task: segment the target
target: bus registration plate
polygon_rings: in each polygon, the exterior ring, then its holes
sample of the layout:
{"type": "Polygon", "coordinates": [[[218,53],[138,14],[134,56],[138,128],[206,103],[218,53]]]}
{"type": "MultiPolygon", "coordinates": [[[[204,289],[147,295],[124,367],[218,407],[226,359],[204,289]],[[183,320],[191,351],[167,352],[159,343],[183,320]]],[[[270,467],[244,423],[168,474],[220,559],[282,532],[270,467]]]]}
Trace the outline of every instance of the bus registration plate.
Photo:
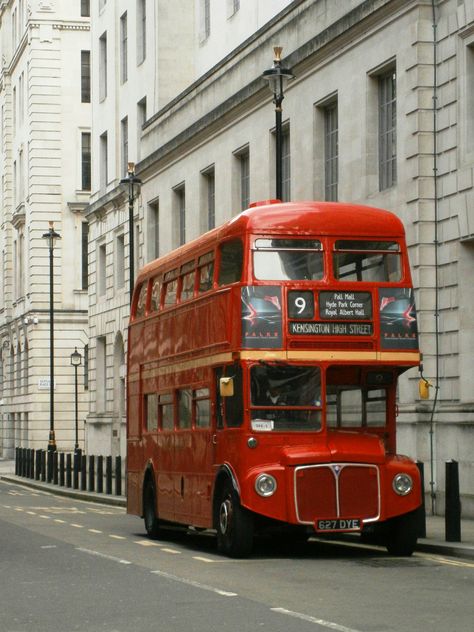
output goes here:
{"type": "Polygon", "coordinates": [[[361,520],[358,518],[340,518],[338,519],[317,519],[315,525],[316,531],[321,532],[337,532],[356,531],[360,531],[361,527],[361,520]]]}

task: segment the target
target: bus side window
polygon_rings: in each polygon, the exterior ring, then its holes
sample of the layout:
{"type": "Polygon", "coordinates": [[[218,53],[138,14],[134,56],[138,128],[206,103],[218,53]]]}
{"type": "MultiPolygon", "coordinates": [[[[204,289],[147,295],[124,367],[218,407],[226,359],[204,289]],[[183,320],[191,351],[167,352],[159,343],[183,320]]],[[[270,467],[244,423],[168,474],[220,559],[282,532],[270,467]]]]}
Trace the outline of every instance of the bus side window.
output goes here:
{"type": "Polygon", "coordinates": [[[188,389],[182,389],[178,391],[178,429],[190,429],[192,426],[192,391],[188,389]]]}
{"type": "Polygon", "coordinates": [[[219,286],[236,282],[241,280],[243,263],[243,243],[239,240],[235,240],[233,241],[225,242],[220,247],[220,261],[218,281],[219,286]]]}
{"type": "Polygon", "coordinates": [[[170,306],[176,303],[177,294],[178,278],[170,281],[165,284],[165,289],[164,306],[170,306]]]}
{"type": "Polygon", "coordinates": [[[135,318],[139,318],[145,315],[146,302],[147,294],[147,286],[148,286],[147,282],[144,282],[140,289],[138,299],[136,304],[135,315],[134,313],[135,318]]]}
{"type": "Polygon", "coordinates": [[[226,375],[233,377],[234,385],[234,395],[231,397],[227,397],[224,399],[225,405],[225,418],[227,427],[238,427],[242,425],[243,419],[243,394],[242,373],[242,369],[240,365],[236,364],[226,368],[226,375]]]}
{"type": "Polygon", "coordinates": [[[173,397],[172,393],[168,393],[159,395],[158,406],[158,411],[159,425],[162,430],[174,430],[174,412],[173,397]]]}
{"type": "Polygon", "coordinates": [[[209,428],[211,425],[210,415],[211,415],[210,399],[209,388],[202,388],[194,391],[193,398],[195,409],[195,428],[209,428]]]}
{"type": "Polygon", "coordinates": [[[199,257],[198,264],[198,292],[201,293],[205,292],[211,289],[213,285],[214,261],[214,252],[210,252],[205,255],[199,257]]]}
{"type": "Polygon", "coordinates": [[[149,432],[153,432],[157,430],[158,426],[158,396],[155,392],[151,394],[145,394],[145,410],[146,430],[149,432]]]}
{"type": "Polygon", "coordinates": [[[160,301],[161,283],[160,278],[156,277],[152,282],[151,296],[150,301],[150,311],[153,312],[160,310],[160,301]]]}

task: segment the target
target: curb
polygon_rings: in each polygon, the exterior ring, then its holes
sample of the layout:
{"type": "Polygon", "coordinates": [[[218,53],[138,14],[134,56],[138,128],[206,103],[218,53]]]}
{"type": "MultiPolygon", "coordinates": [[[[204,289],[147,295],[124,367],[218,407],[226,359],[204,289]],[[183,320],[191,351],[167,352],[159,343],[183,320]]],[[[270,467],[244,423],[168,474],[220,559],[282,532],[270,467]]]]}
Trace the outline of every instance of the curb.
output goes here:
{"type": "Polygon", "coordinates": [[[101,494],[94,492],[89,492],[76,489],[58,486],[34,481],[13,475],[5,474],[0,474],[0,479],[9,482],[34,489],[47,492],[61,496],[74,498],[81,500],[114,506],[126,507],[126,497],[122,496],[115,496],[107,494],[101,494]]]}

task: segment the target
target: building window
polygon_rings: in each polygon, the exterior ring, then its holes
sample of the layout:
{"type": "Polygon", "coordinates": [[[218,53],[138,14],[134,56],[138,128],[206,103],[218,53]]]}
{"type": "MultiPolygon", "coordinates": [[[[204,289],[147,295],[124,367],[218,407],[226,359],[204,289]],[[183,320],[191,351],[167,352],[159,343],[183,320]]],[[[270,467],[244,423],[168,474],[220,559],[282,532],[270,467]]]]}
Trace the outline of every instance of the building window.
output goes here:
{"type": "Polygon", "coordinates": [[[146,57],[146,0],[137,0],[137,65],[142,64],[146,57]]]}
{"type": "Polygon", "coordinates": [[[12,93],[12,121],[13,131],[14,133],[16,129],[17,111],[16,113],[17,107],[17,91],[16,87],[14,87],[12,93]]]}
{"type": "Polygon", "coordinates": [[[205,41],[210,35],[211,31],[210,0],[201,0],[200,15],[200,40],[205,41]]]}
{"type": "Polygon", "coordinates": [[[96,412],[99,413],[105,412],[106,408],[107,379],[107,372],[106,341],[106,336],[97,337],[96,344],[96,412]]]}
{"type": "Polygon", "coordinates": [[[121,120],[121,163],[122,177],[126,177],[128,172],[128,116],[121,120]]]}
{"type": "Polygon", "coordinates": [[[100,137],[100,190],[104,191],[107,185],[108,179],[108,139],[107,132],[104,132],[100,137]]]}
{"type": "Polygon", "coordinates": [[[227,0],[227,17],[229,18],[231,17],[240,10],[240,0],[227,0]]]}
{"type": "Polygon", "coordinates": [[[183,245],[186,241],[186,209],[185,186],[184,184],[174,189],[175,199],[176,204],[175,205],[176,227],[175,231],[177,246],[183,245]]]}
{"type": "Polygon", "coordinates": [[[81,17],[90,17],[90,0],[81,0],[81,17]]]}
{"type": "Polygon", "coordinates": [[[125,279],[125,249],[124,234],[121,234],[116,237],[115,259],[115,280],[116,286],[119,290],[124,287],[125,279]]]}
{"type": "Polygon", "coordinates": [[[148,242],[147,246],[148,256],[148,261],[158,258],[159,254],[159,201],[155,201],[148,204],[147,238],[148,242]]]}
{"type": "Polygon", "coordinates": [[[97,278],[97,294],[99,298],[105,296],[106,290],[106,244],[104,243],[98,246],[97,259],[97,268],[96,272],[97,278]]]}
{"type": "Polygon", "coordinates": [[[334,201],[338,200],[338,106],[337,101],[327,105],[323,110],[324,122],[324,180],[325,200],[334,201]]]}
{"type": "Polygon", "coordinates": [[[238,170],[240,202],[240,209],[244,210],[248,208],[250,201],[250,163],[249,150],[248,147],[235,154],[238,162],[238,170]]]}
{"type": "Polygon", "coordinates": [[[214,167],[205,173],[206,189],[207,211],[207,226],[208,230],[209,230],[215,227],[215,174],[214,167]]]}
{"type": "Polygon", "coordinates": [[[127,11],[120,17],[120,42],[121,40],[120,54],[121,66],[120,64],[121,78],[121,82],[124,83],[128,80],[128,32],[127,15],[127,11]]]}
{"type": "Polygon", "coordinates": [[[137,153],[140,158],[140,150],[141,144],[140,146],[143,125],[145,124],[147,115],[147,100],[144,96],[137,104],[137,146],[138,150],[137,153]]]}
{"type": "Polygon", "coordinates": [[[90,103],[91,93],[91,85],[90,62],[90,51],[86,50],[81,50],[81,103],[90,103]]]}
{"type": "Polygon", "coordinates": [[[81,286],[83,290],[88,290],[88,244],[89,226],[88,222],[82,222],[81,227],[81,286]]]}
{"type": "Polygon", "coordinates": [[[82,190],[87,191],[91,190],[91,132],[82,132],[81,135],[81,186],[82,190]]]}
{"type": "Polygon", "coordinates": [[[99,39],[99,100],[102,101],[106,98],[107,94],[107,34],[105,31],[99,39]]]}
{"type": "Polygon", "coordinates": [[[396,161],[397,157],[396,128],[396,73],[394,69],[391,70],[378,77],[379,131],[378,129],[379,147],[379,190],[381,191],[391,187],[397,182],[397,170],[396,161]]]}

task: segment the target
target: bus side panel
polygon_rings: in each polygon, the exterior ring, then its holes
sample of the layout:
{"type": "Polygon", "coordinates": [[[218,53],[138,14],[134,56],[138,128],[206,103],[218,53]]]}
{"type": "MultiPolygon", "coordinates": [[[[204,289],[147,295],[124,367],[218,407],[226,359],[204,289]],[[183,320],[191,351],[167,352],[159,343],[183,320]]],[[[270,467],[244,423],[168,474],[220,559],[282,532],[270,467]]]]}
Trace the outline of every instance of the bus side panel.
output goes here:
{"type": "Polygon", "coordinates": [[[227,349],[231,341],[231,293],[229,291],[212,297],[204,298],[187,306],[183,305],[180,309],[172,309],[160,315],[160,317],[156,322],[155,347],[148,357],[166,358],[174,355],[199,349],[202,350],[214,348],[227,349]]]}

